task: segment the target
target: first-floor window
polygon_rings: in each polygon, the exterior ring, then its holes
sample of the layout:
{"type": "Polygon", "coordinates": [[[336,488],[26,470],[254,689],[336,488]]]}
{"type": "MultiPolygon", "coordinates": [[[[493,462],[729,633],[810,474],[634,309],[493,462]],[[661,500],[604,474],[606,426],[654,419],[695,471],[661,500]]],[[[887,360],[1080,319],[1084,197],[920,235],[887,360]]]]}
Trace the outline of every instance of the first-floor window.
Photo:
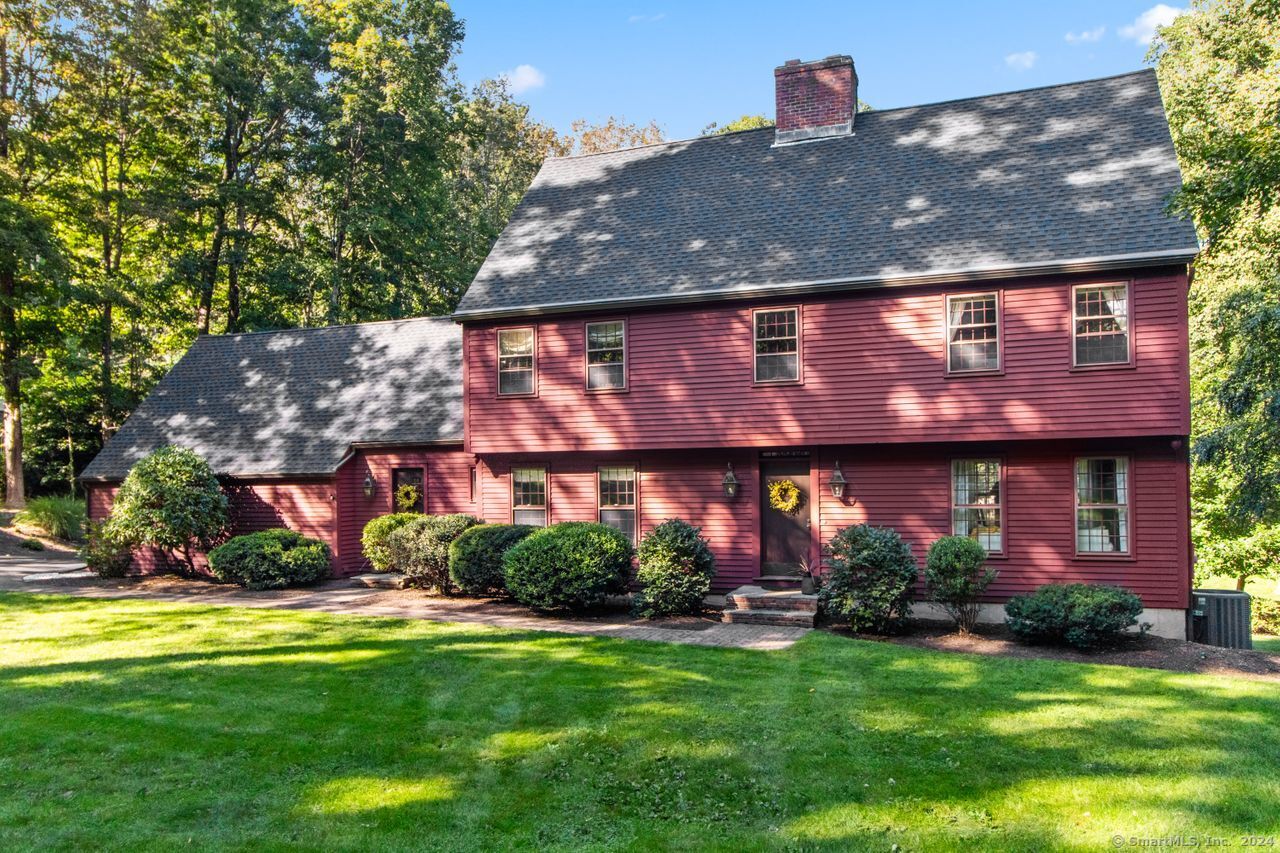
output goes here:
{"type": "Polygon", "coordinates": [[[613,527],[623,533],[634,543],[636,534],[636,470],[634,466],[605,466],[598,469],[598,522],[613,527]]]}
{"type": "Polygon", "coordinates": [[[975,539],[990,553],[1002,553],[1003,548],[1001,477],[1001,463],[999,459],[965,459],[952,461],[952,518],[953,534],[975,539]]]}
{"type": "Polygon", "coordinates": [[[1129,536],[1129,506],[1130,502],[1128,476],[1129,460],[1125,457],[1090,457],[1077,459],[1075,465],[1076,516],[1075,521],[1077,553],[1128,554],[1130,549],[1129,536]]]}
{"type": "Polygon", "coordinates": [[[396,512],[413,512],[420,513],[424,512],[424,477],[422,468],[398,468],[393,470],[392,475],[394,508],[396,512]]]}
{"type": "Polygon", "coordinates": [[[547,525],[547,476],[545,468],[536,467],[513,468],[511,472],[512,490],[512,513],[513,523],[543,527],[547,525]]]}

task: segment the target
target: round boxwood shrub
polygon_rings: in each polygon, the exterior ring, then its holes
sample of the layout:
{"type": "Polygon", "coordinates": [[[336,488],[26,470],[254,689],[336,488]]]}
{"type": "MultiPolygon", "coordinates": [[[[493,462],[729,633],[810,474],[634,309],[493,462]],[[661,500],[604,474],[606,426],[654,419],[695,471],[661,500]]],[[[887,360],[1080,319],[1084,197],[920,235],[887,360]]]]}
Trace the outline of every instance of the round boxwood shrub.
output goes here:
{"type": "Polygon", "coordinates": [[[391,555],[387,545],[387,539],[394,532],[409,523],[424,516],[419,513],[408,512],[388,514],[371,519],[364,527],[361,540],[362,550],[375,572],[391,571],[391,555]]]}
{"type": "Polygon", "coordinates": [[[328,544],[287,529],[271,529],[234,537],[208,554],[210,569],[217,579],[238,584],[249,589],[276,589],[314,583],[329,577],[331,572],[331,556],[328,544]]]}
{"type": "MultiPolygon", "coordinates": [[[[1122,638],[1128,628],[1137,625],[1143,606],[1139,597],[1131,591],[1120,587],[1075,583],[1044,585],[1031,594],[1012,597],[1006,604],[1006,624],[1016,636],[1028,642],[1064,644],[1083,650],[1088,650],[1115,643],[1122,638]]],[[[1144,624],[1140,630],[1145,631],[1148,626],[1144,624]]]]}
{"type": "Polygon", "coordinates": [[[89,521],[87,528],[87,539],[80,551],[81,558],[85,560],[87,567],[103,578],[123,578],[127,573],[132,561],[132,551],[129,545],[112,537],[104,523],[89,521]]]}
{"type": "Polygon", "coordinates": [[[960,633],[968,634],[977,622],[980,611],[980,597],[997,576],[997,571],[984,567],[987,555],[981,544],[969,537],[952,535],[939,538],[931,547],[927,555],[924,576],[926,588],[935,602],[952,617],[960,633]]]}
{"type": "Polygon", "coordinates": [[[227,523],[228,501],[210,467],[197,453],[184,448],[166,445],[141,459],[130,470],[115,497],[108,525],[108,534],[118,541],[135,546],[151,546],[167,552],[176,551],[181,555],[188,569],[194,570],[194,551],[207,549],[222,535],[227,523]]]}
{"type": "Polygon", "coordinates": [[[447,593],[452,589],[449,571],[449,546],[464,531],[482,523],[473,516],[465,514],[422,515],[397,529],[388,536],[386,542],[391,570],[402,572],[412,585],[432,589],[447,593]]]}
{"type": "Polygon", "coordinates": [[[580,610],[599,605],[609,595],[625,592],[634,550],[626,536],[608,525],[585,522],[565,522],[542,529],[528,536],[508,550],[504,558],[504,574],[508,591],[517,601],[531,608],[543,610],[580,610]]]}
{"type": "Polygon", "coordinates": [[[909,546],[894,529],[860,524],[840,529],[827,545],[828,569],[819,595],[824,612],[833,617],[847,620],[852,631],[885,633],[894,629],[910,614],[910,596],[917,577],[917,565],[909,546]]]}
{"type": "Polygon", "coordinates": [[[706,539],[701,536],[701,529],[679,519],[667,519],[643,537],[639,546],[637,580],[641,587],[635,598],[634,613],[647,617],[678,614],[691,614],[700,612],[716,570],[716,562],[706,539]]]}
{"type": "Polygon", "coordinates": [[[503,569],[503,558],[507,550],[540,528],[526,525],[482,524],[466,530],[449,545],[449,573],[453,583],[464,593],[479,595],[502,592],[505,588],[503,569]]]}

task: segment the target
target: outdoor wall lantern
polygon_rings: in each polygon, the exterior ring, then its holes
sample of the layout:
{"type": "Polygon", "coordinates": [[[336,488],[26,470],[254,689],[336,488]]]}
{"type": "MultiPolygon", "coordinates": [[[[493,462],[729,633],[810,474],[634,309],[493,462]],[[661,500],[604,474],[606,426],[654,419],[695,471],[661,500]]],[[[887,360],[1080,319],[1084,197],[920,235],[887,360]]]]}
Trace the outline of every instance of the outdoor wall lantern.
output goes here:
{"type": "Polygon", "coordinates": [[[367,472],[362,484],[363,488],[363,493],[366,498],[371,498],[375,495],[376,484],[371,472],[367,472]]]}
{"type": "Polygon", "coordinates": [[[838,460],[829,480],[829,485],[832,495],[838,499],[842,499],[844,495],[847,482],[841,470],[838,460]]]}
{"type": "Polygon", "coordinates": [[[727,471],[722,480],[722,486],[726,497],[730,498],[734,498],[738,492],[739,484],[737,479],[733,471],[732,464],[729,462],[727,471]]]}

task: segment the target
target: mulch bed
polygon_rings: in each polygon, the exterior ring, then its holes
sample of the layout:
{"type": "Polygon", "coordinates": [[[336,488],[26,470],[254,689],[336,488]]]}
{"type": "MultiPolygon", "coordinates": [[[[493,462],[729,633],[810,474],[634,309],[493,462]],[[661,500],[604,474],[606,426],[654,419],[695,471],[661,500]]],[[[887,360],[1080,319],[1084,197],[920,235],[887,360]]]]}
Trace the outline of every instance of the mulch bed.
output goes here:
{"type": "Polygon", "coordinates": [[[19,528],[14,525],[15,511],[2,511],[0,515],[0,556],[18,556],[35,559],[47,558],[52,559],[62,559],[77,552],[77,545],[46,536],[38,532],[19,528]],[[45,547],[43,551],[35,551],[22,547],[21,542],[28,539],[39,540],[45,547]]]}
{"type": "Polygon", "coordinates": [[[968,636],[957,634],[947,622],[913,621],[907,633],[891,637],[852,635],[848,630],[831,628],[834,633],[870,640],[928,649],[1024,659],[1048,659],[1073,662],[1151,668],[1178,672],[1219,674],[1280,682],[1280,654],[1254,650],[1228,649],[1147,635],[1131,639],[1114,648],[1085,653],[1068,648],[1028,645],[1016,642],[1005,626],[980,626],[977,632],[968,636]]]}

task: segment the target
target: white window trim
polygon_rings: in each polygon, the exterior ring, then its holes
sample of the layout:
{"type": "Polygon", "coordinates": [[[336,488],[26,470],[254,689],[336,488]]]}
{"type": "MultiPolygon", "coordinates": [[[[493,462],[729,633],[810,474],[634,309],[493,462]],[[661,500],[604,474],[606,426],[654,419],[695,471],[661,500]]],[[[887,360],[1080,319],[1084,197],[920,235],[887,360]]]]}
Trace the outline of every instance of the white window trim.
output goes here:
{"type": "Polygon", "coordinates": [[[1132,559],[1134,551],[1134,469],[1132,457],[1125,454],[1090,454],[1073,457],[1071,469],[1072,478],[1073,512],[1073,551],[1077,558],[1094,559],[1132,559]],[[1123,509],[1125,516],[1125,535],[1126,551],[1080,551],[1079,546],[1079,525],[1081,504],[1077,477],[1079,462],[1099,459],[1123,460],[1125,464],[1125,492],[1128,502],[1121,504],[1087,504],[1082,508],[1091,509],[1123,509]]]}
{"type": "Polygon", "coordinates": [[[1133,287],[1129,281],[1115,281],[1072,285],[1070,292],[1071,332],[1071,364],[1073,369],[1088,370],[1096,368],[1110,368],[1131,366],[1135,363],[1134,354],[1133,287]],[[1081,319],[1077,313],[1077,292],[1083,290],[1124,287],[1126,315],[1126,359],[1122,361],[1100,362],[1081,364],[1077,361],[1078,324],[1081,319]]]}
{"type": "MultiPolygon", "coordinates": [[[[800,384],[803,380],[803,361],[802,357],[803,337],[802,314],[800,306],[778,306],[753,309],[751,315],[753,382],[758,385],[775,385],[800,384]],[[796,331],[795,338],[796,374],[794,378],[772,379],[760,380],[758,367],[761,354],[757,352],[757,346],[760,340],[757,335],[758,330],[756,320],[757,314],[764,313],[784,312],[786,311],[794,312],[795,316],[796,331]]],[[[779,338],[769,340],[786,340],[779,338]]]]}
{"type": "Polygon", "coordinates": [[[510,468],[509,476],[510,484],[509,499],[512,523],[516,525],[515,514],[518,510],[536,510],[541,509],[544,514],[543,526],[550,526],[550,479],[548,466],[543,465],[515,465],[510,468]],[[523,504],[517,505],[516,500],[515,473],[519,470],[524,471],[540,471],[542,475],[544,502],[541,506],[523,504]]]}
{"type": "Polygon", "coordinates": [[[505,397],[525,397],[536,396],[538,388],[538,335],[536,326],[521,326],[519,327],[508,327],[497,329],[495,343],[497,380],[496,391],[498,396],[505,397]],[[532,336],[531,361],[531,390],[518,392],[502,392],[502,377],[504,373],[524,373],[524,369],[516,371],[504,371],[502,367],[502,354],[501,337],[504,332],[521,332],[528,331],[532,336]]]}
{"type": "MultiPolygon", "coordinates": [[[[946,373],[952,375],[998,374],[1004,370],[1003,355],[1003,330],[1002,326],[1003,294],[1000,290],[953,294],[944,295],[943,313],[944,337],[946,373]],[[951,322],[951,304],[953,300],[977,299],[987,297],[995,298],[995,320],[997,361],[995,368],[956,368],[952,366],[952,345],[951,334],[954,328],[963,328],[967,326],[953,326],[951,322]]],[[[972,324],[968,327],[987,326],[989,324],[972,324]]]]}
{"type": "Polygon", "coordinates": [[[999,550],[988,550],[987,554],[992,557],[1004,557],[1008,551],[1006,509],[1006,460],[1000,456],[983,456],[981,457],[955,457],[951,459],[948,500],[951,519],[950,524],[952,535],[962,535],[967,537],[968,533],[961,533],[956,530],[955,515],[957,509],[997,509],[1000,522],[1000,542],[1001,546],[999,550]],[[965,462],[993,462],[997,465],[999,496],[999,501],[995,504],[955,504],[956,486],[956,465],[965,462]]]}
{"type": "Polygon", "coordinates": [[[596,489],[597,511],[597,522],[603,524],[602,516],[604,510],[631,510],[633,514],[633,526],[631,538],[633,542],[638,542],[640,520],[639,516],[640,486],[639,466],[631,463],[598,465],[596,471],[597,476],[596,489]],[[601,471],[611,468],[630,468],[632,475],[632,486],[633,504],[625,505],[605,507],[601,500],[601,471]]]}
{"type": "Polygon", "coordinates": [[[628,363],[628,343],[629,331],[626,319],[616,319],[591,321],[584,324],[584,389],[593,393],[626,391],[629,386],[628,363]],[[622,325],[622,359],[621,363],[623,380],[621,385],[597,388],[592,388],[590,384],[590,356],[593,351],[611,351],[609,350],[591,350],[590,345],[590,333],[593,326],[616,324],[622,325]]]}

